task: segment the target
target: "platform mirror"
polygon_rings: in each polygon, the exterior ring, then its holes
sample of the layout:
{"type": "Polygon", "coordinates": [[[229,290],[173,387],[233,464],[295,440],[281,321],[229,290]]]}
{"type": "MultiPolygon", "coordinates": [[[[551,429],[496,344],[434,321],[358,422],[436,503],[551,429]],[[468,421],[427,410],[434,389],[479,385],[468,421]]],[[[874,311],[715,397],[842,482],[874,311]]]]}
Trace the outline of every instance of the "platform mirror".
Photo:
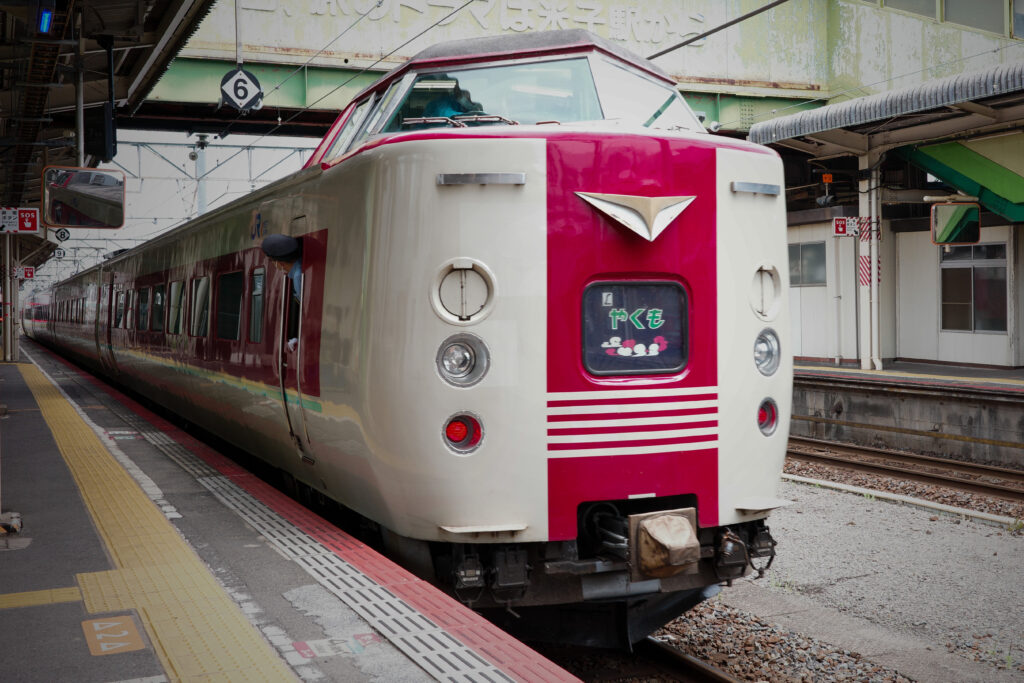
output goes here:
{"type": "Polygon", "coordinates": [[[931,232],[933,244],[940,245],[975,244],[980,240],[980,206],[975,203],[939,203],[933,205],[931,211],[931,232]]]}
{"type": "Polygon", "coordinates": [[[124,175],[121,171],[86,168],[50,166],[44,169],[42,181],[43,221],[50,227],[116,229],[124,225],[125,185],[124,175]]]}

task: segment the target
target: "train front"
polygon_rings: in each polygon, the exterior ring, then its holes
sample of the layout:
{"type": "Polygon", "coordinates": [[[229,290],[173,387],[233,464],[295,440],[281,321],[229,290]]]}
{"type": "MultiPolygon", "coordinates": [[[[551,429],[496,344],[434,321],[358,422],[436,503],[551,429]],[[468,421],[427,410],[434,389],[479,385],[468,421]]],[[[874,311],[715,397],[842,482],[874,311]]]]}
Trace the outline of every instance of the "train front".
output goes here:
{"type": "Polygon", "coordinates": [[[717,586],[771,563],[775,545],[764,519],[784,502],[775,498],[788,435],[792,377],[788,340],[784,185],[780,159],[769,149],[708,134],[658,67],[580,31],[558,36],[488,59],[482,43],[447,56],[438,48],[405,78],[404,93],[379,119],[396,133],[357,155],[372,158],[377,188],[409,187],[410,207],[388,205],[388,226],[410,225],[407,234],[377,237],[392,266],[369,286],[388,291],[389,310],[417,333],[400,341],[408,353],[377,356],[368,374],[391,383],[377,394],[428,397],[402,418],[405,430],[379,435],[389,453],[414,453],[388,480],[403,494],[387,496],[391,548],[450,586],[457,596],[537,638],[598,644],[629,644],[717,591],[717,586]],[[428,286],[429,308],[418,296],[428,286]]]}

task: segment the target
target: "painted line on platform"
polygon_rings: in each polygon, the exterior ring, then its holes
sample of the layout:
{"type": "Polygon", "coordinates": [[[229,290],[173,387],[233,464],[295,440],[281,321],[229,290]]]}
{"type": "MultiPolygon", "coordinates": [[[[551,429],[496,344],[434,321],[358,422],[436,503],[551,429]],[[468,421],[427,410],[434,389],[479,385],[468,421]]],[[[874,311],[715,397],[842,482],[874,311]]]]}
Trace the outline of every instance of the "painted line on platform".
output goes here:
{"type": "Polygon", "coordinates": [[[77,587],[70,587],[4,594],[0,595],[0,609],[6,609],[37,606],[83,601],[81,590],[77,587]]]}
{"type": "Polygon", "coordinates": [[[115,570],[77,575],[87,611],[100,614],[135,609],[169,678],[176,680],[204,678],[241,681],[262,680],[295,680],[295,676],[221,588],[204,564],[66,399],[54,381],[35,365],[19,365],[19,370],[33,394],[54,439],[73,476],[92,519],[115,564],[115,570]]]}

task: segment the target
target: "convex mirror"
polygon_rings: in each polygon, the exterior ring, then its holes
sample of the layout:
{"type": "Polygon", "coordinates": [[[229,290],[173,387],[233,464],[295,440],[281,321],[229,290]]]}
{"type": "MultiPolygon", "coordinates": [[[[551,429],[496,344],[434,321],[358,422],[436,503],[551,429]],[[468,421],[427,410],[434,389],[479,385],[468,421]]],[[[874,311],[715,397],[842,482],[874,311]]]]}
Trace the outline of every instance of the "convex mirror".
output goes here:
{"type": "Polygon", "coordinates": [[[939,203],[933,205],[931,211],[931,233],[933,244],[940,245],[975,244],[980,240],[980,206],[976,203],[939,203]]]}
{"type": "Polygon", "coordinates": [[[124,174],[120,171],[85,168],[52,166],[44,168],[42,182],[43,221],[52,227],[117,229],[124,225],[125,185],[124,174]]]}

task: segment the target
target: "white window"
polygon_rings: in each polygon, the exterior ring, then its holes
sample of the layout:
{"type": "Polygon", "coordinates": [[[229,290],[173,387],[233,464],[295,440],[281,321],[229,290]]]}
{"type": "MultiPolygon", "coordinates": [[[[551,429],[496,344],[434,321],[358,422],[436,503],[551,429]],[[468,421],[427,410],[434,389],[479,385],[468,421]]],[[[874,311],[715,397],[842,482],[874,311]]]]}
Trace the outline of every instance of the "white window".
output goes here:
{"type": "Polygon", "coordinates": [[[956,246],[940,252],[941,278],[941,326],[943,330],[978,332],[1007,332],[1007,288],[1006,243],[990,243],[967,246],[956,246]]]}
{"type": "Polygon", "coordinates": [[[826,284],[826,255],[825,242],[795,243],[789,245],[790,281],[790,286],[822,286],[826,284]]]}

